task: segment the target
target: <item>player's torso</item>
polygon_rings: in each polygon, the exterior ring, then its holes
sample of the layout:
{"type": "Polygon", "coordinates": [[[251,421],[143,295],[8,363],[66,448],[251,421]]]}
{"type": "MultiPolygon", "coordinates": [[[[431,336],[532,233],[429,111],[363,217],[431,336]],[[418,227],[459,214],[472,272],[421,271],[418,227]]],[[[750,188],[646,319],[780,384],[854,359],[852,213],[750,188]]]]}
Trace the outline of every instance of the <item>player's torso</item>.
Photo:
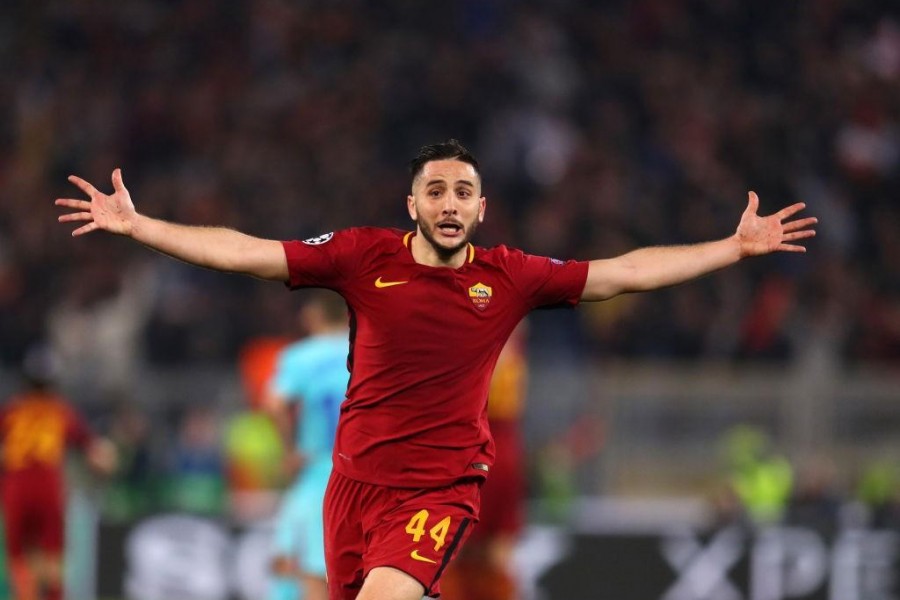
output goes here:
{"type": "Polygon", "coordinates": [[[309,456],[330,458],[341,405],[345,398],[349,376],[347,365],[348,345],[347,333],[315,336],[297,345],[288,365],[292,372],[291,396],[301,400],[300,423],[297,431],[296,442],[298,450],[309,456]]]}
{"type": "Polygon", "coordinates": [[[360,270],[347,296],[353,315],[353,385],[359,384],[362,377],[390,375],[394,380],[408,378],[412,381],[426,382],[431,378],[446,379],[447,386],[474,375],[486,375],[508,335],[527,311],[506,274],[492,265],[469,263],[458,269],[420,266],[408,257],[384,256],[374,258],[360,270]]]}
{"type": "Polygon", "coordinates": [[[513,329],[532,308],[575,303],[584,283],[587,265],[531,256],[503,246],[487,249],[468,247],[465,263],[458,268],[432,267],[416,263],[411,252],[411,233],[363,227],[285,245],[292,287],[319,286],[339,291],[351,309],[351,376],[347,399],[342,407],[334,455],[334,469],[354,480],[399,487],[442,486],[468,476],[484,476],[494,456],[487,423],[486,406],[490,376],[500,351],[513,329]]]}
{"type": "Polygon", "coordinates": [[[26,398],[12,402],[3,412],[0,422],[0,469],[7,474],[37,468],[59,468],[63,461],[66,447],[67,413],[64,406],[53,398],[26,398]]]}
{"type": "MultiPolygon", "coordinates": [[[[428,267],[414,262],[408,252],[382,255],[375,253],[362,263],[344,293],[352,312],[352,376],[338,436],[337,460],[344,461],[344,474],[360,475],[345,466],[361,455],[377,458],[366,467],[383,471],[382,460],[438,473],[444,468],[455,473],[464,472],[468,463],[462,458],[463,465],[438,464],[448,456],[434,451],[458,449],[463,455],[479,454],[489,441],[485,412],[490,374],[507,337],[528,310],[504,270],[491,262],[476,259],[457,269],[428,267]]],[[[410,478],[420,476],[409,471],[410,478]]]]}

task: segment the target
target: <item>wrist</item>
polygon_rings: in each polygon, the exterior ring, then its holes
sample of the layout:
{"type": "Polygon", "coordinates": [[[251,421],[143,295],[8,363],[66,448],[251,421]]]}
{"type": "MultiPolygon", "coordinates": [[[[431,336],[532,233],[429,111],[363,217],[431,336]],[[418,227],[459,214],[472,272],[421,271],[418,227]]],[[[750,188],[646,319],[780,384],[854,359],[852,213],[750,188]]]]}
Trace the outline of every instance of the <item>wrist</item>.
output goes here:
{"type": "Polygon", "coordinates": [[[736,233],[725,240],[729,247],[730,252],[734,258],[734,262],[737,262],[751,255],[746,250],[738,233],[736,233]]]}
{"type": "Polygon", "coordinates": [[[136,212],[134,212],[130,219],[127,219],[122,235],[129,237],[137,241],[141,241],[143,233],[146,238],[146,232],[152,219],[136,212]]]}

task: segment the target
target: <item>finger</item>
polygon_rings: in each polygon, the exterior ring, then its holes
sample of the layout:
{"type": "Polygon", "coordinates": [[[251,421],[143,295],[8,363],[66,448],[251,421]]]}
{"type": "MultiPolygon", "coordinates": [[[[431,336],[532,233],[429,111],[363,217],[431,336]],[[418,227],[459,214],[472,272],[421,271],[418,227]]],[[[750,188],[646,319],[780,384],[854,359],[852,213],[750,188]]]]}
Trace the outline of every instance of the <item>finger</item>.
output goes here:
{"type": "Polygon", "coordinates": [[[58,217],[58,222],[85,221],[93,220],[93,215],[89,212],[79,212],[77,213],[70,213],[62,215],[58,217]]]}
{"type": "Polygon", "coordinates": [[[818,219],[814,217],[810,217],[808,218],[791,221],[783,224],[783,232],[789,232],[807,228],[817,223],[818,219]]]}
{"type": "Polygon", "coordinates": [[[116,168],[112,173],[112,183],[115,191],[120,192],[125,191],[125,187],[123,181],[122,173],[120,168],[116,168]]]}
{"type": "Polygon", "coordinates": [[[752,214],[757,214],[759,205],[759,199],[757,194],[753,191],[748,191],[748,205],[744,212],[752,214]]]}
{"type": "Polygon", "coordinates": [[[789,206],[782,209],[775,214],[779,220],[784,220],[792,216],[806,207],[805,203],[800,202],[789,206]]]}
{"type": "Polygon", "coordinates": [[[80,199],[75,199],[65,198],[63,199],[56,199],[54,203],[57,206],[65,207],[74,209],[79,210],[90,210],[92,202],[80,199]]]}
{"type": "Polygon", "coordinates": [[[803,246],[792,244],[780,244],[777,248],[778,251],[793,252],[799,252],[804,253],[808,250],[803,246]]]}
{"type": "Polygon", "coordinates": [[[799,232],[788,233],[782,236],[782,241],[791,241],[813,237],[817,234],[814,230],[804,230],[799,232]]]}
{"type": "Polygon", "coordinates": [[[97,189],[91,184],[85,180],[79,177],[71,174],[68,178],[69,181],[78,187],[84,192],[90,196],[99,193],[97,189]]]}
{"type": "Polygon", "coordinates": [[[98,226],[94,221],[76,229],[72,232],[72,236],[75,237],[83,235],[89,233],[98,229],[98,226]]]}

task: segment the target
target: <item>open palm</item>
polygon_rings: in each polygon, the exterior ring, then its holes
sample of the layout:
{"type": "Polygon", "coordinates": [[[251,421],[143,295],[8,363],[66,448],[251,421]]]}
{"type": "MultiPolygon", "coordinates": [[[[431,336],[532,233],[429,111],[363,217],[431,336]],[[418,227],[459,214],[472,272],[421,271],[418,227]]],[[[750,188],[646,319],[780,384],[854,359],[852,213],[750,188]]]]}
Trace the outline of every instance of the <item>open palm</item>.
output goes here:
{"type": "Polygon", "coordinates": [[[805,208],[805,203],[797,203],[784,208],[770,216],[762,217],[758,215],[759,201],[757,193],[750,191],[748,205],[742,216],[735,235],[740,243],[742,256],[756,256],[778,251],[795,252],[805,252],[807,248],[794,242],[814,236],[816,232],[810,227],[818,221],[815,217],[791,220],[789,219],[805,208]]]}
{"type": "Polygon", "coordinates": [[[58,217],[58,222],[87,222],[71,232],[74,237],[97,230],[101,230],[116,234],[127,235],[131,234],[136,212],[128,191],[124,185],[121,170],[117,168],[112,172],[112,181],[114,192],[110,195],[101,192],[82,178],[72,175],[67,179],[89,196],[91,200],[64,198],[55,200],[55,205],[75,210],[58,217]]]}

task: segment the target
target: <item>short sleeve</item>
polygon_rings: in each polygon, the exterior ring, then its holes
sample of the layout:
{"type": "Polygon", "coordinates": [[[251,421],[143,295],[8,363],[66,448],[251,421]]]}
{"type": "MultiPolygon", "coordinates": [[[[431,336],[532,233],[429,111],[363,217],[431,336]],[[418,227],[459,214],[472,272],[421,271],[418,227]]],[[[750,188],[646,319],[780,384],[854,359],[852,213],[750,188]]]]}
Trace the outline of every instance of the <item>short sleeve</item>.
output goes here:
{"type": "Polygon", "coordinates": [[[356,250],[359,235],[354,228],[321,235],[301,241],[295,240],[282,242],[287,260],[289,273],[288,286],[292,289],[307,287],[318,287],[339,290],[349,274],[355,271],[359,254],[356,250]]]}
{"type": "Polygon", "coordinates": [[[532,308],[563,306],[574,306],[578,304],[585,286],[589,264],[585,261],[563,260],[527,254],[517,250],[509,250],[507,267],[514,284],[526,303],[532,308]]]}

